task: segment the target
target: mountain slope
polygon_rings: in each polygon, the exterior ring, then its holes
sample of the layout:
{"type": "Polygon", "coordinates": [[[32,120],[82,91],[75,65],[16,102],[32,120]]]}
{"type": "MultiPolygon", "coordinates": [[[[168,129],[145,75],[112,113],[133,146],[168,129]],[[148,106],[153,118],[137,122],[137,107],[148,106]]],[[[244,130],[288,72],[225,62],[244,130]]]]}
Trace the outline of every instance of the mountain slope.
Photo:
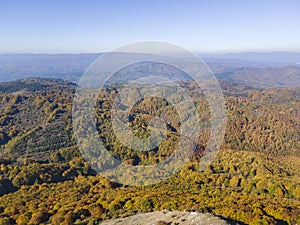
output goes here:
{"type": "Polygon", "coordinates": [[[224,72],[218,73],[216,75],[218,78],[226,80],[230,82],[239,82],[248,85],[260,88],[281,87],[300,87],[300,67],[292,66],[287,67],[271,68],[257,68],[245,67],[233,69],[230,69],[224,72]]]}
{"type": "MultiPolygon", "coordinates": [[[[202,213],[209,213],[247,224],[300,224],[300,167],[300,88],[276,88],[261,90],[237,83],[220,82],[224,92],[227,110],[227,123],[226,134],[220,151],[213,163],[203,171],[199,170],[199,164],[209,132],[209,108],[203,95],[197,92],[193,83],[185,82],[180,83],[193,97],[201,118],[203,131],[199,138],[194,156],[178,173],[159,183],[142,187],[131,187],[112,182],[95,173],[81,155],[76,146],[73,135],[72,118],[72,111],[73,98],[76,87],[61,80],[41,80],[34,81],[34,86],[41,84],[41,88],[31,89],[27,86],[33,81],[19,81],[15,83],[26,83],[25,87],[0,94],[0,150],[0,223],[11,224],[98,224],[103,220],[119,217],[123,217],[143,212],[165,210],[190,210],[202,213]]],[[[132,108],[130,116],[130,125],[133,132],[139,131],[141,137],[146,136],[148,131],[147,124],[153,116],[159,116],[162,111],[172,116],[166,117],[168,140],[163,142],[159,147],[148,152],[134,151],[125,148],[115,137],[110,122],[110,111],[114,97],[120,90],[120,86],[115,85],[100,92],[95,115],[96,122],[101,139],[110,153],[124,162],[133,166],[154,164],[166,159],[172,152],[175,146],[180,126],[174,107],[162,99],[153,98],[143,99],[132,108]]],[[[127,179],[145,179],[137,174],[127,179]]]]}

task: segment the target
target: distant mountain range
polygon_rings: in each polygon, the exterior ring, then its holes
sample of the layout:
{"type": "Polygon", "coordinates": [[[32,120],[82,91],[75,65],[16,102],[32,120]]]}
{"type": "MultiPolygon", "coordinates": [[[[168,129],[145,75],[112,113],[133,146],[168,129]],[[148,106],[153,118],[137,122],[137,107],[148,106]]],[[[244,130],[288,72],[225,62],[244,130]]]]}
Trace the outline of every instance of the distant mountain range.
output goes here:
{"type": "Polygon", "coordinates": [[[256,63],[257,65],[274,66],[281,66],[296,65],[300,65],[300,53],[298,52],[244,52],[240,53],[236,53],[218,54],[199,54],[201,57],[206,58],[222,59],[224,61],[236,61],[252,63],[256,63]]]}
{"type": "Polygon", "coordinates": [[[300,67],[294,66],[287,66],[285,67],[264,67],[260,68],[250,67],[243,67],[225,70],[221,72],[215,74],[216,77],[230,82],[235,82],[247,84],[247,85],[260,88],[277,87],[300,87],[300,67]]]}
{"type": "MultiPolygon", "coordinates": [[[[244,53],[214,54],[199,55],[208,65],[215,74],[217,78],[232,82],[238,82],[253,86],[262,88],[269,87],[296,87],[300,85],[300,53],[280,52],[256,53],[258,52],[246,52],[244,53]]],[[[76,83],[84,73],[87,68],[103,53],[89,53],[87,54],[0,54],[0,82],[4,82],[33,77],[40,77],[57,78],[76,83]]],[[[138,53],[115,53],[122,54],[126,57],[130,57],[134,58],[138,57],[138,53]]]]}
{"type": "Polygon", "coordinates": [[[2,54],[0,57],[0,82],[10,81],[32,77],[42,77],[55,78],[66,79],[72,81],[78,80],[86,69],[100,54],[2,54]]]}

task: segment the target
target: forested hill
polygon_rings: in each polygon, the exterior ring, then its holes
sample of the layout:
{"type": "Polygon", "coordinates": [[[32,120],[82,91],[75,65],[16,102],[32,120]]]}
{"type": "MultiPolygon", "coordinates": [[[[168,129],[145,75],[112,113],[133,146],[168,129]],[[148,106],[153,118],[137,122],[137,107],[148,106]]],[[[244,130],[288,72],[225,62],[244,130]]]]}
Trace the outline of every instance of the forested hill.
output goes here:
{"type": "Polygon", "coordinates": [[[74,87],[77,85],[76,84],[69,82],[65,80],[50,78],[41,78],[31,77],[33,78],[28,78],[21,80],[13,81],[0,84],[0,93],[4,94],[4,93],[25,92],[32,92],[39,91],[47,89],[61,87],[59,88],[68,87],[74,87]]]}
{"type": "MultiPolygon", "coordinates": [[[[202,130],[194,157],[179,173],[157,185],[151,185],[144,188],[127,187],[111,182],[96,174],[83,159],[75,144],[72,125],[72,105],[76,85],[62,80],[44,79],[28,79],[0,85],[0,158],[0,208],[0,224],[77,224],[98,223],[104,219],[134,214],[138,212],[167,209],[191,210],[210,213],[248,224],[293,224],[300,223],[300,166],[300,88],[284,88],[254,89],[240,83],[220,82],[225,96],[227,112],[227,125],[225,137],[220,152],[212,165],[202,172],[198,171],[197,164],[204,150],[209,133],[210,111],[204,96],[194,91],[195,85],[189,82],[180,83],[184,88],[190,92],[199,112],[202,130]]],[[[104,144],[114,156],[126,163],[134,166],[154,164],[164,160],[171,154],[178,139],[180,125],[178,116],[167,117],[167,137],[156,149],[146,152],[127,149],[115,138],[110,120],[110,111],[114,97],[121,89],[116,85],[107,88],[100,93],[95,117],[98,131],[104,144]]],[[[148,125],[150,119],[161,114],[164,109],[165,115],[176,115],[176,110],[163,99],[153,98],[146,98],[136,104],[131,111],[130,124],[133,131],[138,130],[141,138],[148,135],[148,125]]]]}
{"type": "Polygon", "coordinates": [[[300,87],[300,66],[287,66],[285,67],[261,67],[257,68],[253,67],[242,67],[232,68],[219,71],[221,72],[216,72],[216,77],[220,79],[226,80],[232,82],[240,82],[255,87],[261,88],[280,87],[300,87]]]}
{"type": "MultiPolygon", "coordinates": [[[[48,158],[46,153],[55,152],[62,148],[73,146],[71,112],[76,85],[62,80],[34,78],[30,78],[23,80],[0,84],[0,107],[1,111],[0,120],[1,127],[0,134],[0,145],[2,152],[14,155],[18,158],[22,155],[42,160],[48,158]]],[[[226,98],[228,121],[224,147],[231,149],[254,151],[277,155],[299,155],[299,138],[300,132],[299,128],[300,108],[300,89],[277,88],[264,90],[253,89],[242,84],[220,81],[226,98]]],[[[118,91],[117,87],[110,89],[111,94],[100,100],[103,114],[109,113],[110,105],[113,100],[113,93],[118,91]]],[[[208,116],[208,109],[204,107],[206,101],[200,96],[195,99],[202,111],[203,117],[208,116]]],[[[177,130],[176,121],[170,121],[170,126],[177,130]]],[[[185,82],[186,88],[191,90],[192,86],[185,82]]],[[[151,102],[146,103],[146,109],[151,102]]],[[[107,138],[108,143],[111,138],[107,138]]]]}

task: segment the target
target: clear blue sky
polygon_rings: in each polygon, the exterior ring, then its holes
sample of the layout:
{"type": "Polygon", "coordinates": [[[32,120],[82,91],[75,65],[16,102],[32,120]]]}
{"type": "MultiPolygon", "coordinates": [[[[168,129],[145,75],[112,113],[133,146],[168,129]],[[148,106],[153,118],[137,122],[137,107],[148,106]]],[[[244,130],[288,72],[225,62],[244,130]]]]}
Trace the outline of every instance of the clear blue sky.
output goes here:
{"type": "Polygon", "coordinates": [[[148,40],[156,40],[174,43],[193,51],[200,51],[204,52],[213,51],[275,51],[279,50],[292,51],[300,51],[300,0],[197,0],[191,1],[157,0],[81,0],[3,0],[0,3],[0,53],[47,52],[51,53],[74,52],[96,52],[107,51],[129,42],[148,40]]]}

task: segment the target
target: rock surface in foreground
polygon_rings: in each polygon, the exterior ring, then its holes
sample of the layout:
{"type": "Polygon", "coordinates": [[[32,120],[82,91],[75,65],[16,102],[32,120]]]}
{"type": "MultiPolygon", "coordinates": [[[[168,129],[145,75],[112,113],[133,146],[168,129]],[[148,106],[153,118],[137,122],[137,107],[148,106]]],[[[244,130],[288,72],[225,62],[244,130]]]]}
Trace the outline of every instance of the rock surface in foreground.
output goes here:
{"type": "Polygon", "coordinates": [[[183,225],[219,225],[236,224],[234,223],[230,223],[217,217],[210,214],[205,214],[193,212],[185,212],[175,211],[171,212],[167,211],[158,211],[156,212],[152,212],[134,215],[126,218],[122,218],[111,220],[104,221],[99,224],[104,225],[165,225],[176,225],[174,224],[183,225]]]}

